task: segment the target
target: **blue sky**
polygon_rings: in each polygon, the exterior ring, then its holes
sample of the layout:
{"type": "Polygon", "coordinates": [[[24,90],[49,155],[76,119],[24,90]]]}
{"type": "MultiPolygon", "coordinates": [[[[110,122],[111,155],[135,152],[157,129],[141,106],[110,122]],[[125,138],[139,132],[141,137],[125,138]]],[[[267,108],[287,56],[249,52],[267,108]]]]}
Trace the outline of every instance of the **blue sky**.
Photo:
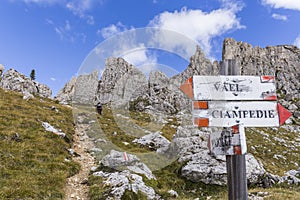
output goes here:
{"type": "MultiPolygon", "coordinates": [[[[147,27],[156,27],[175,31],[197,41],[209,58],[219,60],[221,59],[222,41],[227,37],[232,37],[238,41],[243,41],[259,47],[286,44],[292,44],[300,47],[300,0],[188,0],[1,0],[0,5],[0,63],[4,65],[6,69],[13,68],[28,76],[33,68],[36,72],[36,80],[49,86],[55,95],[71,77],[76,75],[81,65],[87,56],[97,45],[120,32],[147,27]]],[[[182,71],[186,67],[186,63],[169,55],[163,58],[163,52],[150,53],[141,52],[126,57],[131,63],[140,62],[154,62],[169,65],[178,71],[182,71]]]]}

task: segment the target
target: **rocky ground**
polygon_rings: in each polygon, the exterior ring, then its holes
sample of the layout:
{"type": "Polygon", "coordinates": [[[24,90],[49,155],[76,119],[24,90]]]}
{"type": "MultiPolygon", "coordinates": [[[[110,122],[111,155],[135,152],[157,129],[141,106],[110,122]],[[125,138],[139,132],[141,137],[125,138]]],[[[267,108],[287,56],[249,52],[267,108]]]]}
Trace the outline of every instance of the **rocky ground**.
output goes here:
{"type": "Polygon", "coordinates": [[[72,177],[68,178],[66,186],[66,199],[69,200],[75,199],[76,200],[85,200],[89,199],[88,196],[89,188],[87,184],[88,184],[88,177],[91,169],[94,165],[95,161],[94,157],[89,154],[88,151],[89,149],[93,148],[93,144],[90,138],[87,136],[86,131],[89,125],[83,124],[76,126],[76,131],[74,139],[74,149],[71,150],[73,154],[74,158],[76,162],[80,163],[81,167],[79,173],[72,177]]]}

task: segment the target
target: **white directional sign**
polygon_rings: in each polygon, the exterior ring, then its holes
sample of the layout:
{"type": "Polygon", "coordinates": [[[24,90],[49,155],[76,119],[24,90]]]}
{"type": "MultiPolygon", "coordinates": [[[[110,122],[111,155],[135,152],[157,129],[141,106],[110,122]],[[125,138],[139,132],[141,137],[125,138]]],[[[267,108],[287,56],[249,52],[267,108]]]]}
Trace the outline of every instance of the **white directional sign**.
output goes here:
{"type": "Polygon", "coordinates": [[[243,102],[235,101],[237,102],[215,101],[193,102],[193,111],[194,125],[200,126],[219,127],[227,127],[232,126],[236,124],[241,124],[246,127],[266,127],[279,126],[279,119],[277,101],[257,101],[243,102]],[[205,103],[208,105],[205,107],[205,103]]]}
{"type": "Polygon", "coordinates": [[[193,76],[193,92],[194,100],[276,100],[276,88],[274,78],[274,76],[193,76]]]}

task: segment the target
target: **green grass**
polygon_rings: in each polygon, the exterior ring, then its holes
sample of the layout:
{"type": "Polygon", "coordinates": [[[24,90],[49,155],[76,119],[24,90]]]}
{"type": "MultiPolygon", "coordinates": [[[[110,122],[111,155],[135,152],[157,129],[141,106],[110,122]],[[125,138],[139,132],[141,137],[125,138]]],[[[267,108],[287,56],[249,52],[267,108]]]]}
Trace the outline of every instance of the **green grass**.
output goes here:
{"type": "Polygon", "coordinates": [[[97,117],[98,118],[98,122],[106,138],[118,147],[128,152],[135,152],[142,153],[149,152],[149,150],[140,147],[140,145],[138,144],[133,143],[132,141],[137,138],[134,134],[134,133],[137,129],[136,128],[131,125],[135,124],[137,119],[134,119],[134,121],[130,121],[126,119],[120,123],[129,123],[127,131],[132,131],[131,135],[127,133],[122,129],[121,129],[119,125],[116,123],[114,114],[111,109],[107,106],[104,106],[103,109],[102,115],[97,117]],[[126,142],[130,144],[131,145],[126,145],[126,142]],[[113,134],[116,133],[118,134],[113,134]]]}
{"type": "MultiPolygon", "coordinates": [[[[179,196],[179,197],[175,199],[193,199],[197,198],[202,199],[206,199],[208,195],[216,198],[220,195],[225,191],[226,191],[226,187],[215,185],[208,185],[200,182],[196,183],[188,180],[180,175],[181,168],[185,163],[179,163],[175,161],[168,166],[160,170],[153,172],[157,179],[157,185],[152,184],[153,188],[165,199],[170,199],[171,197],[168,191],[171,189],[175,190],[179,196]]],[[[145,184],[149,181],[145,179],[145,184]]]]}
{"type": "Polygon", "coordinates": [[[295,144],[295,138],[299,137],[299,133],[291,132],[287,131],[280,127],[277,131],[270,128],[258,128],[256,129],[246,129],[246,135],[248,148],[248,152],[252,153],[255,157],[261,161],[268,172],[279,175],[284,175],[284,172],[294,169],[298,169],[300,167],[298,166],[300,159],[300,146],[295,144]]]}
{"type": "Polygon", "coordinates": [[[284,199],[291,200],[299,200],[300,194],[299,185],[298,187],[284,186],[279,186],[281,185],[270,188],[257,188],[251,189],[250,188],[249,193],[253,194],[257,194],[259,192],[266,192],[267,194],[264,198],[264,200],[280,200],[284,199]]]}
{"type": "Polygon", "coordinates": [[[0,199],[60,199],[64,197],[64,189],[67,177],[71,176],[79,171],[79,164],[73,162],[66,149],[71,147],[72,138],[74,133],[73,119],[71,109],[62,106],[48,99],[40,99],[39,97],[26,101],[22,99],[22,95],[14,92],[10,92],[0,89],[0,161],[0,199]],[[42,125],[43,121],[50,123],[51,125],[67,134],[67,138],[62,138],[50,132],[45,131],[42,125]],[[55,106],[59,111],[58,113],[50,107],[55,106]],[[14,138],[17,132],[20,138],[14,138]]]}

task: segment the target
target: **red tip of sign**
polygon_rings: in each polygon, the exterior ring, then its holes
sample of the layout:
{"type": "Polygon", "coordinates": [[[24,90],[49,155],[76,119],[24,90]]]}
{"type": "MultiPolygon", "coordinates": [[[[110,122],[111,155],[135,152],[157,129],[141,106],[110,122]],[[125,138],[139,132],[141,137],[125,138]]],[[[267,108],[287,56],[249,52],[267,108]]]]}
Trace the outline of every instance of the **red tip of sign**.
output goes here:
{"type": "Polygon", "coordinates": [[[265,95],[264,100],[277,100],[277,96],[276,95],[272,95],[270,96],[266,96],[265,95]]]}
{"type": "Polygon", "coordinates": [[[279,116],[279,124],[281,125],[293,114],[291,113],[285,108],[280,104],[278,102],[277,107],[277,108],[279,116]]]}
{"type": "Polygon", "coordinates": [[[261,82],[263,83],[270,82],[274,82],[275,81],[275,77],[273,76],[261,76],[261,82]]]}
{"type": "Polygon", "coordinates": [[[193,95],[194,97],[193,92],[193,77],[190,77],[189,79],[185,81],[185,83],[180,86],[180,90],[185,93],[188,97],[192,99],[194,98],[193,95]]]}

